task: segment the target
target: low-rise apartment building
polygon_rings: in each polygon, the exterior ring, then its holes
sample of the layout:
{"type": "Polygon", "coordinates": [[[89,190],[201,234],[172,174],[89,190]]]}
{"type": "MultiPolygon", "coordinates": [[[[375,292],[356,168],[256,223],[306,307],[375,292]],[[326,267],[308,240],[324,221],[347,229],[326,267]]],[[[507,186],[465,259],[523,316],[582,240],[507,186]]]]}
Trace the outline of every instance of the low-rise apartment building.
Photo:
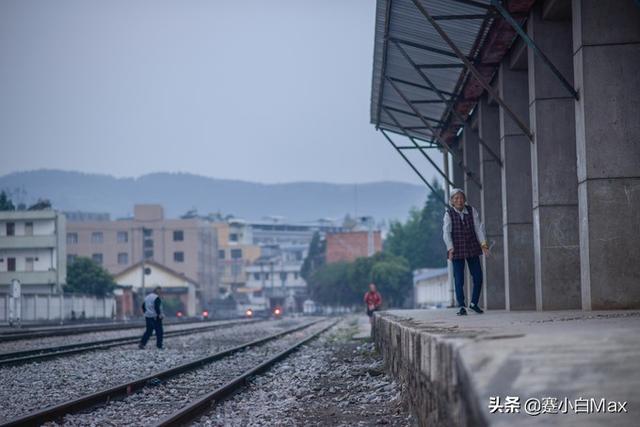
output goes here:
{"type": "Polygon", "coordinates": [[[65,219],[64,215],[54,210],[0,211],[0,294],[8,294],[12,280],[16,279],[21,282],[21,294],[33,294],[44,295],[59,294],[66,279],[66,268],[65,219]]]}
{"type": "Polygon", "coordinates": [[[68,221],[66,239],[69,263],[77,256],[89,257],[115,275],[143,260],[152,260],[174,271],[194,279],[199,285],[198,292],[201,304],[205,309],[218,294],[217,261],[218,252],[216,232],[209,222],[200,218],[172,219],[165,218],[162,206],[150,204],[142,204],[134,206],[134,217],[125,219],[94,221],[68,221]]]}
{"type": "Polygon", "coordinates": [[[307,252],[307,245],[289,245],[285,247],[274,247],[266,248],[265,254],[251,265],[245,269],[247,277],[246,287],[240,290],[249,295],[249,302],[254,305],[254,309],[271,309],[277,306],[281,306],[290,311],[301,311],[303,302],[308,297],[307,284],[300,274],[304,258],[299,255],[307,252]]]}
{"type": "Polygon", "coordinates": [[[246,286],[246,273],[245,268],[249,266],[260,257],[261,251],[260,246],[252,244],[251,228],[245,221],[233,219],[226,222],[218,222],[213,224],[218,238],[218,268],[220,283],[220,292],[224,294],[246,286]]]}

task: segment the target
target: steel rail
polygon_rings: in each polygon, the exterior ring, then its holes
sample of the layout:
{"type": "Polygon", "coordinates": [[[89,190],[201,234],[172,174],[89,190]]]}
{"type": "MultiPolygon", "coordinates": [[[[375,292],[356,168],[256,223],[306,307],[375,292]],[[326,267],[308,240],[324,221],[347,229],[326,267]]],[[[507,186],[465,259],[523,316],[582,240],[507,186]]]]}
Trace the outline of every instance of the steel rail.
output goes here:
{"type": "MultiPolygon", "coordinates": [[[[66,327],[60,328],[54,328],[20,331],[6,331],[0,333],[0,342],[6,342],[26,339],[73,335],[77,335],[87,333],[112,331],[113,330],[122,330],[139,328],[145,326],[145,322],[134,322],[136,323],[116,324],[81,326],[70,328],[66,327]]],[[[175,321],[165,323],[165,326],[173,325],[192,324],[202,323],[202,321],[197,321],[175,321]]]]}
{"type": "MultiPolygon", "coordinates": [[[[140,341],[140,335],[129,335],[129,336],[64,345],[38,348],[13,352],[0,353],[0,366],[14,365],[51,359],[63,356],[104,349],[136,343],[140,341]]],[[[219,329],[228,326],[236,326],[242,324],[251,324],[259,320],[250,320],[248,321],[242,321],[219,323],[202,327],[171,331],[167,331],[163,334],[166,337],[189,335],[219,329]]]]}
{"type": "Polygon", "coordinates": [[[338,321],[336,320],[320,330],[303,339],[269,359],[240,375],[213,391],[204,395],[195,401],[158,422],[154,427],[165,427],[182,425],[193,419],[207,410],[214,404],[228,397],[239,389],[245,386],[251,378],[267,370],[278,362],[284,359],[303,345],[314,339],[335,325],[338,321]]]}
{"type": "Polygon", "coordinates": [[[306,328],[326,319],[319,319],[301,325],[218,352],[168,369],[156,372],[150,375],[125,382],[115,386],[73,399],[5,421],[0,426],[1,427],[34,426],[39,426],[47,422],[58,420],[68,414],[105,404],[118,397],[129,395],[143,388],[150,383],[158,380],[171,378],[229,356],[250,347],[256,346],[306,328]]]}

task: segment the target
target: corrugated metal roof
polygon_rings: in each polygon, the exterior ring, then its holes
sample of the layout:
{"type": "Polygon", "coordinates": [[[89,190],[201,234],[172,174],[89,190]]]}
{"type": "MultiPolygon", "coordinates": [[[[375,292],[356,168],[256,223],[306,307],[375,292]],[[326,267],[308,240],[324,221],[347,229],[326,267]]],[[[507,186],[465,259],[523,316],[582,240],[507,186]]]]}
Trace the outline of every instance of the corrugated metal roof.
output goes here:
{"type": "MultiPolygon", "coordinates": [[[[429,141],[433,134],[384,77],[391,78],[406,97],[412,101],[420,101],[413,104],[434,128],[438,128],[447,106],[412,65],[402,52],[403,49],[413,62],[419,65],[462,64],[448,45],[415,6],[412,0],[378,0],[377,6],[371,105],[371,122],[381,128],[402,133],[396,124],[396,119],[412,136],[429,141]]],[[[432,16],[453,15],[484,15],[485,19],[441,20],[437,21],[463,53],[470,56],[483,26],[483,21],[492,19],[493,15],[475,5],[449,0],[422,0],[422,4],[432,16]]],[[[463,68],[430,68],[421,70],[444,95],[447,101],[453,101],[463,68]]],[[[489,6],[490,0],[479,0],[475,2],[489,6]]]]}

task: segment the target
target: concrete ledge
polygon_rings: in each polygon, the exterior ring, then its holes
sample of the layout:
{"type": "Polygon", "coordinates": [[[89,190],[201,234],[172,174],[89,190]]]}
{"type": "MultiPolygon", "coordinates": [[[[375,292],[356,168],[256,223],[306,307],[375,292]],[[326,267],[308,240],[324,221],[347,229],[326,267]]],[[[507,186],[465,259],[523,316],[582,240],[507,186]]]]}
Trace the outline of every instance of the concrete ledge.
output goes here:
{"type": "Polygon", "coordinates": [[[374,322],[375,342],[391,374],[405,386],[411,407],[421,426],[444,425],[448,426],[577,425],[637,425],[636,415],[640,409],[640,337],[640,311],[594,312],[572,311],[544,312],[517,312],[493,311],[480,315],[457,317],[454,310],[398,310],[377,313],[374,322]],[[548,397],[558,398],[558,402],[588,399],[626,402],[627,413],[577,413],[566,405],[567,413],[530,415],[525,413],[525,400],[534,399],[541,400],[548,397]],[[498,396],[503,404],[506,396],[518,396],[521,406],[518,413],[491,413],[489,406],[491,396],[498,396]]]}

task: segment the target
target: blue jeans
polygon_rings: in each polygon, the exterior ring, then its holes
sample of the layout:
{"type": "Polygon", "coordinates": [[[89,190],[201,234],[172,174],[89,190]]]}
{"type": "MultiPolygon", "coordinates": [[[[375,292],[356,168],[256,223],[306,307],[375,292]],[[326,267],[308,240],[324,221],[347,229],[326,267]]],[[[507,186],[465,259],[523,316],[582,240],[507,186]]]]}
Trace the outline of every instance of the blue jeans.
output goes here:
{"type": "Polygon", "coordinates": [[[144,347],[155,330],[156,336],[156,346],[161,349],[163,345],[163,329],[162,320],[158,318],[153,318],[145,317],[146,323],[146,329],[142,337],[140,344],[141,347],[144,347]]]}
{"type": "Polygon", "coordinates": [[[463,259],[456,259],[452,260],[456,296],[457,302],[459,307],[465,307],[464,283],[465,273],[465,260],[467,264],[473,281],[473,288],[471,300],[472,304],[477,305],[478,303],[481,291],[483,278],[481,265],[479,256],[463,259]]]}

